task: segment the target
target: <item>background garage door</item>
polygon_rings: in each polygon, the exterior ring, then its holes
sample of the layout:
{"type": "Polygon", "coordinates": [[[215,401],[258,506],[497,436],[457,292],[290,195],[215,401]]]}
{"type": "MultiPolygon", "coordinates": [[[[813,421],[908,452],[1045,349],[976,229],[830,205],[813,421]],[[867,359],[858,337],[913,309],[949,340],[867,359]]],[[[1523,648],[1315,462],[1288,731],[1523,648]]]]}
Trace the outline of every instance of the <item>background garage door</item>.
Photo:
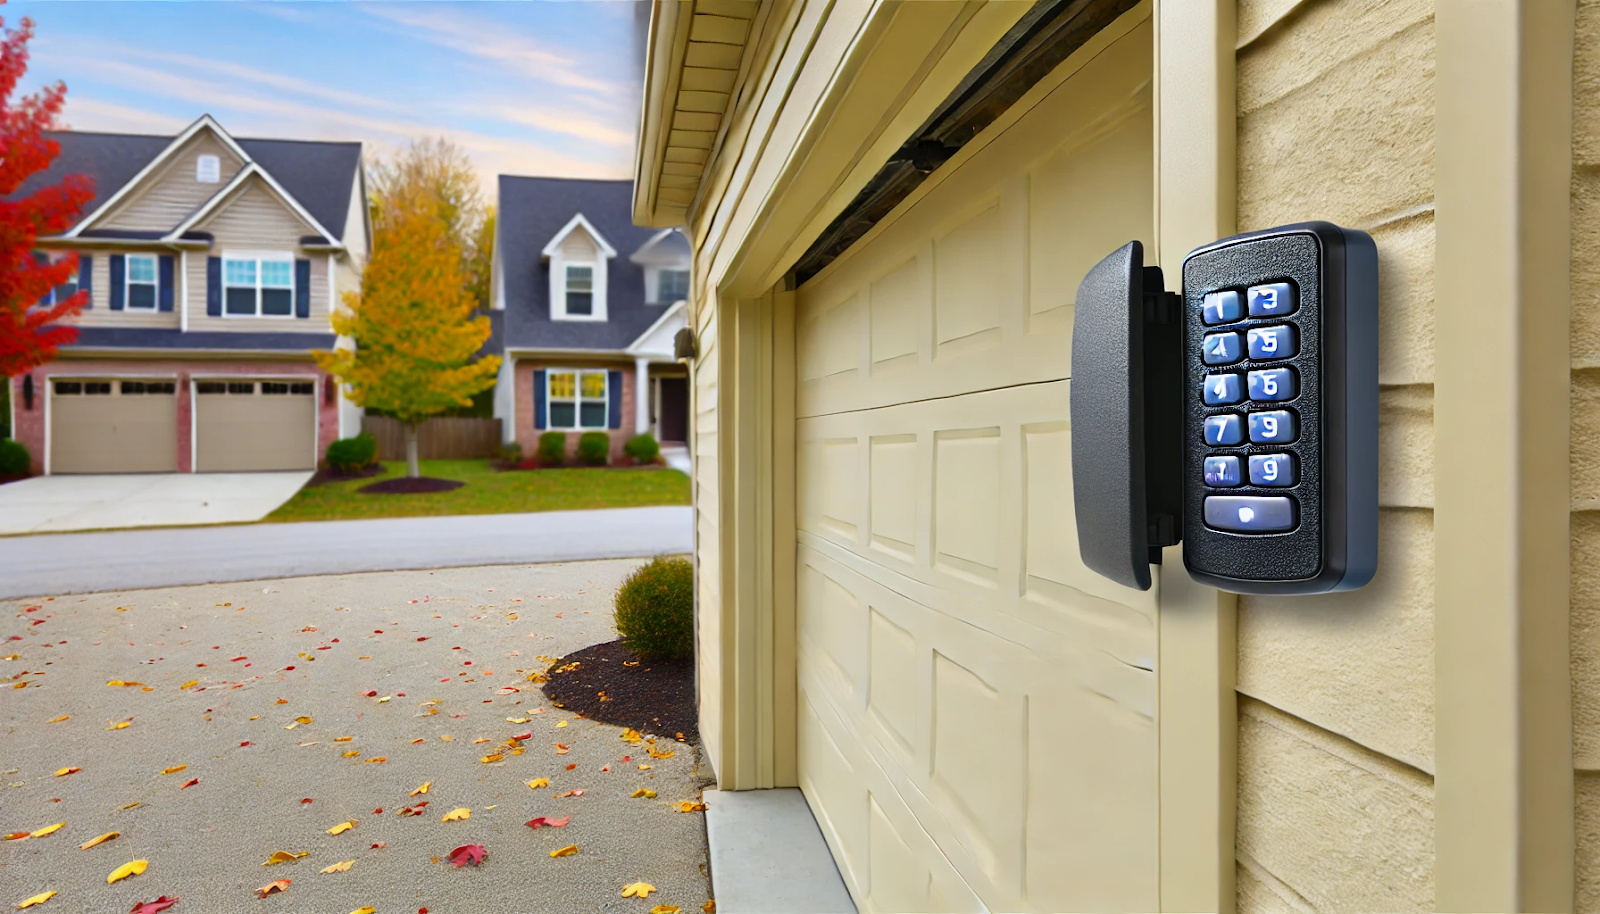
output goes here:
{"type": "Polygon", "coordinates": [[[177,401],[174,381],[99,378],[75,380],[53,378],[50,411],[50,473],[112,473],[177,472],[177,401]]]}
{"type": "Polygon", "coordinates": [[[197,472],[230,472],[316,469],[316,385],[314,381],[231,380],[196,382],[197,472]]]}
{"type": "Polygon", "coordinates": [[[1132,238],[1152,243],[1151,32],[1147,21],[1097,53],[1078,54],[1047,80],[1060,81],[1031,111],[948,174],[919,203],[797,291],[799,742],[800,783],[856,894],[872,910],[1158,910],[1155,596],[1115,586],[1085,569],[1078,559],[1070,470],[1069,359],[1076,286],[1091,264],[1132,238]]]}

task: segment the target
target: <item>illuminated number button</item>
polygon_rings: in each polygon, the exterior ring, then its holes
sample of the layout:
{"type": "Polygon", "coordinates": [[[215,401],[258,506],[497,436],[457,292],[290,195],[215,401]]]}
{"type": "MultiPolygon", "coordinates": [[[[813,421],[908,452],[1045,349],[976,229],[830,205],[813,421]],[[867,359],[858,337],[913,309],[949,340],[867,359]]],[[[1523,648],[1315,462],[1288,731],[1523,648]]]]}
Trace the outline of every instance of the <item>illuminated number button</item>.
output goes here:
{"type": "Polygon", "coordinates": [[[1296,474],[1292,455],[1284,453],[1277,454],[1253,455],[1248,458],[1249,481],[1253,485],[1267,487],[1285,487],[1294,485],[1296,481],[1296,474]]]}
{"type": "Polygon", "coordinates": [[[1290,400],[1296,395],[1295,384],[1295,377],[1291,369],[1285,368],[1274,369],[1249,372],[1247,383],[1250,399],[1263,402],[1273,402],[1290,400]]]}
{"type": "Polygon", "coordinates": [[[1289,358],[1296,354],[1296,343],[1292,327],[1287,325],[1252,328],[1247,331],[1247,350],[1251,359],[1262,360],[1289,358]]]}
{"type": "Polygon", "coordinates": [[[1216,456],[1205,458],[1203,468],[1203,477],[1206,485],[1214,487],[1231,487],[1240,485],[1241,481],[1240,465],[1239,458],[1235,456],[1216,456]]]}
{"type": "Polygon", "coordinates": [[[1237,413],[1205,417],[1203,428],[1205,444],[1215,446],[1238,445],[1243,439],[1243,431],[1240,417],[1237,413]]]}
{"type": "Polygon", "coordinates": [[[1251,413],[1248,418],[1249,438],[1252,443],[1278,444],[1292,442],[1296,437],[1296,425],[1294,412],[1287,410],[1278,410],[1251,413]]]}
{"type": "Polygon", "coordinates": [[[1234,291],[1211,292],[1204,296],[1202,312],[1203,322],[1208,325],[1212,325],[1237,321],[1243,316],[1243,306],[1238,292],[1234,291]]]}
{"type": "Polygon", "coordinates": [[[1239,374],[1224,374],[1220,375],[1209,375],[1205,377],[1203,398],[1205,405],[1212,406],[1233,404],[1242,401],[1240,378],[1239,374]]]}
{"type": "Polygon", "coordinates": [[[1247,291],[1248,312],[1251,317],[1273,317],[1285,315],[1293,312],[1297,306],[1294,289],[1287,283],[1274,283],[1250,287],[1247,291]]]}
{"type": "Polygon", "coordinates": [[[1220,530],[1245,533],[1271,533],[1291,531],[1295,526],[1293,501],[1284,496],[1209,496],[1204,499],[1204,518],[1207,525],[1220,530]]]}
{"type": "Polygon", "coordinates": [[[1210,365],[1225,364],[1237,361],[1242,357],[1242,342],[1240,333],[1230,332],[1228,333],[1209,334],[1204,337],[1202,347],[1204,363],[1210,365]]]}

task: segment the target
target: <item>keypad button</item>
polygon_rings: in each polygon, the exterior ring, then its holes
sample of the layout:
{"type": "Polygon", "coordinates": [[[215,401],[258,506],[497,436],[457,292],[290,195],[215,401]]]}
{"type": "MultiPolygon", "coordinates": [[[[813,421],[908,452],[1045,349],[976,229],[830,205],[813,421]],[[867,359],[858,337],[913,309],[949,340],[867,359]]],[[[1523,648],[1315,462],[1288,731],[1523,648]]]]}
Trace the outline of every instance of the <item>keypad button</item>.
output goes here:
{"type": "Polygon", "coordinates": [[[1248,417],[1249,435],[1251,443],[1281,444],[1293,441],[1297,436],[1295,414],[1290,410],[1276,410],[1250,413],[1248,417]]]}
{"type": "Polygon", "coordinates": [[[1219,375],[1206,375],[1204,383],[1203,398],[1205,405],[1212,406],[1240,403],[1243,398],[1241,390],[1240,376],[1236,374],[1221,374],[1219,375]]]}
{"type": "Polygon", "coordinates": [[[1207,526],[1226,531],[1248,533],[1270,533],[1291,531],[1295,526],[1295,511],[1292,499],[1285,496],[1209,496],[1204,499],[1204,518],[1207,526]]]}
{"type": "Polygon", "coordinates": [[[1264,360],[1288,358],[1296,355],[1297,349],[1293,328],[1288,325],[1250,328],[1247,332],[1247,348],[1250,358],[1254,360],[1264,360]]]}
{"type": "Polygon", "coordinates": [[[1243,439],[1243,425],[1238,414],[1225,414],[1206,417],[1203,424],[1204,440],[1207,445],[1218,446],[1238,445],[1243,439]]]}
{"type": "Polygon", "coordinates": [[[1294,485],[1297,479],[1293,456],[1286,453],[1251,455],[1248,459],[1249,480],[1252,485],[1267,487],[1285,487],[1294,485]]]}
{"type": "Polygon", "coordinates": [[[1202,345],[1203,361],[1209,365],[1228,364],[1239,360],[1242,356],[1242,339],[1240,334],[1236,332],[1205,334],[1202,345]]]}
{"type": "Polygon", "coordinates": [[[1291,368],[1278,368],[1276,369],[1249,371],[1247,385],[1250,399],[1259,402],[1275,402],[1291,400],[1296,394],[1296,378],[1291,368]]]}
{"type": "Polygon", "coordinates": [[[1202,316],[1205,324],[1212,325],[1237,321],[1243,317],[1243,305],[1238,291],[1220,291],[1206,294],[1203,300],[1202,316]]]}
{"type": "Polygon", "coordinates": [[[1233,487],[1241,484],[1241,470],[1239,458],[1235,456],[1215,456],[1205,458],[1203,468],[1203,477],[1206,485],[1214,487],[1233,487]]]}
{"type": "Polygon", "coordinates": [[[1251,317],[1275,317],[1289,314],[1296,310],[1297,303],[1293,287],[1287,283],[1274,283],[1252,286],[1247,290],[1248,312],[1251,317]]]}

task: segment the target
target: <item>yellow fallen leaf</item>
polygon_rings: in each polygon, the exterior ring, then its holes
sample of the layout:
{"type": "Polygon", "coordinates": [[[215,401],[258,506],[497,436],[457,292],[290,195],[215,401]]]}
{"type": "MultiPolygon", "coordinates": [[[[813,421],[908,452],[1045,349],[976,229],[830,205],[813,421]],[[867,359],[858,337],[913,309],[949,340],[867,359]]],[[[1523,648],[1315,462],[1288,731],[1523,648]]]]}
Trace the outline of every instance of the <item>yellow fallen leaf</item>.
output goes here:
{"type": "Polygon", "coordinates": [[[513,749],[510,754],[515,755],[520,755],[524,753],[526,749],[520,748],[513,749]]]}
{"type": "Polygon", "coordinates": [[[440,736],[440,740],[448,742],[454,739],[453,735],[446,734],[440,736]]]}
{"type": "Polygon", "coordinates": [[[548,778],[540,777],[524,783],[531,788],[536,789],[544,788],[549,786],[549,782],[548,778]]]}
{"type": "Polygon", "coordinates": [[[504,757],[502,753],[494,753],[481,758],[482,763],[491,763],[501,761],[504,757]]]}
{"type": "Polygon", "coordinates": [[[708,899],[706,903],[702,906],[702,910],[707,914],[715,914],[716,908],[716,904],[714,899],[708,899]]]}
{"type": "Polygon", "coordinates": [[[120,833],[113,831],[101,835],[86,842],[80,845],[80,850],[86,850],[105,842],[119,837],[120,833]]]}
{"type": "Polygon", "coordinates": [[[470,818],[471,812],[469,808],[458,808],[442,816],[442,822],[464,821],[470,818]]]}
{"type": "Polygon", "coordinates": [[[251,721],[258,720],[260,716],[261,715],[256,715],[249,718],[247,718],[251,721]]]}
{"type": "Polygon", "coordinates": [[[641,742],[642,738],[641,734],[636,730],[630,728],[625,730],[620,737],[624,741],[634,744],[641,742]]]}
{"type": "Polygon", "coordinates": [[[356,824],[354,820],[350,820],[339,824],[326,831],[331,835],[337,835],[354,828],[356,824]]]}
{"type": "Polygon", "coordinates": [[[681,908],[675,905],[658,904],[651,909],[650,914],[680,914],[681,908]]]}
{"type": "Polygon", "coordinates": [[[682,801],[677,804],[677,809],[682,813],[689,813],[706,810],[706,804],[687,801],[682,801]]]}
{"type": "Polygon", "coordinates": [[[392,697],[391,695],[387,695],[377,699],[378,703],[382,703],[390,701],[392,697]]]}
{"type": "Polygon", "coordinates": [[[70,715],[62,715],[51,719],[46,723],[53,723],[65,721],[70,719],[70,715]]]}
{"type": "Polygon", "coordinates": [[[187,769],[187,764],[182,764],[175,766],[163,769],[162,774],[166,775],[183,771],[187,769]]]}
{"type": "Polygon", "coordinates": [[[298,723],[292,723],[286,726],[282,729],[289,730],[295,729],[298,725],[298,723]]]}
{"type": "Polygon", "coordinates": [[[107,687],[121,687],[127,685],[127,683],[121,680],[112,680],[107,682],[107,687]]]}
{"type": "Polygon", "coordinates": [[[111,727],[106,728],[106,730],[118,730],[126,728],[131,725],[131,721],[124,721],[115,724],[111,727]]]}
{"type": "Polygon", "coordinates": [[[361,753],[357,750],[351,750],[341,754],[341,758],[347,758],[357,756],[361,753]]]}
{"type": "Polygon", "coordinates": [[[640,788],[631,795],[631,798],[655,798],[657,794],[652,790],[644,788],[640,788]]]}
{"type": "Polygon", "coordinates": [[[642,882],[637,882],[623,887],[621,894],[623,898],[632,897],[647,898],[651,892],[659,891],[655,886],[642,882]]]}
{"type": "Polygon", "coordinates": [[[376,756],[365,759],[363,763],[383,763],[387,761],[387,756],[376,756]]]}
{"type": "Polygon", "coordinates": [[[646,764],[638,764],[638,770],[652,770],[653,766],[646,764]]]}
{"type": "Polygon", "coordinates": [[[274,865],[286,862],[291,862],[309,855],[310,852],[292,852],[276,851],[262,864],[263,866],[274,865]]]}
{"type": "Polygon", "coordinates": [[[180,690],[186,690],[198,684],[198,680],[191,680],[180,686],[180,690]]]}
{"type": "Polygon", "coordinates": [[[431,786],[431,782],[424,782],[423,784],[408,794],[408,796],[414,796],[428,793],[431,786]]]}
{"type": "Polygon", "coordinates": [[[43,903],[58,893],[54,890],[50,890],[33,896],[16,905],[16,909],[25,909],[43,903]]]}
{"type": "Polygon", "coordinates": [[[120,807],[124,810],[133,808],[141,805],[141,802],[137,801],[120,807]]]}
{"type": "Polygon", "coordinates": [[[64,827],[65,823],[63,822],[41,828],[30,833],[30,837],[36,838],[49,835],[64,827]]]}
{"type": "Polygon", "coordinates": [[[570,845],[550,852],[550,856],[554,858],[574,855],[578,853],[579,849],[577,845],[570,845]]]}
{"type": "Polygon", "coordinates": [[[479,737],[472,742],[475,744],[479,744],[492,741],[488,738],[484,737],[479,737]]]}
{"type": "Polygon", "coordinates": [[[529,722],[531,718],[524,717],[520,718],[511,718],[507,717],[505,721],[513,723],[520,724],[529,722]]]}
{"type": "Polygon", "coordinates": [[[353,736],[344,736],[340,737],[336,737],[333,742],[347,742],[353,740],[353,736]]]}
{"type": "Polygon", "coordinates": [[[106,881],[108,885],[130,876],[143,874],[148,868],[148,860],[133,860],[115,869],[108,875],[106,881]]]}
{"type": "Polygon", "coordinates": [[[62,777],[76,773],[82,769],[78,767],[64,767],[57,770],[54,775],[56,777],[62,777]]]}
{"type": "Polygon", "coordinates": [[[349,914],[376,914],[376,908],[371,906],[364,906],[354,910],[349,914]]]}
{"type": "Polygon", "coordinates": [[[303,715],[295,718],[295,722],[299,724],[308,725],[314,721],[310,716],[303,715]]]}
{"type": "Polygon", "coordinates": [[[348,860],[333,864],[321,870],[320,873],[326,874],[349,871],[355,860],[348,860]]]}
{"type": "Polygon", "coordinates": [[[568,726],[568,721],[563,720],[555,724],[556,728],[563,728],[568,726]]]}
{"type": "MultiPolygon", "coordinates": [[[[275,700],[275,705],[280,705],[289,703],[287,699],[279,698],[275,700]]],[[[306,655],[302,654],[299,656],[303,657],[306,655]]]]}

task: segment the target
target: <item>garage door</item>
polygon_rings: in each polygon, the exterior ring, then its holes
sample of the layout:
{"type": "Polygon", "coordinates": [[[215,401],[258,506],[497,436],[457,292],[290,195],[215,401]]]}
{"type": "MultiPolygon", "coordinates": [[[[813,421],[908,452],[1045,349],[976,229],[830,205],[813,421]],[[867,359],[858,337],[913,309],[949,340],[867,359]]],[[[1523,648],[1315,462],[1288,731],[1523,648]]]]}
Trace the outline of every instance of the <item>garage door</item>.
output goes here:
{"type": "Polygon", "coordinates": [[[49,469],[52,473],[118,473],[173,472],[177,471],[177,402],[175,381],[140,379],[51,379],[49,469]]]}
{"type": "Polygon", "coordinates": [[[229,379],[196,382],[196,470],[202,472],[232,472],[315,469],[316,463],[316,383],[311,381],[229,379]]]}
{"type": "Polygon", "coordinates": [[[1095,54],[1079,54],[1046,80],[1057,88],[964,163],[943,175],[922,200],[796,292],[800,783],[858,899],[878,911],[1007,910],[1157,910],[1158,900],[1155,598],[1100,579],[1079,563],[1070,472],[1069,355],[1076,286],[1090,265],[1132,238],[1151,244],[1153,159],[1150,84],[1152,35],[1147,21],[1095,54]]]}

